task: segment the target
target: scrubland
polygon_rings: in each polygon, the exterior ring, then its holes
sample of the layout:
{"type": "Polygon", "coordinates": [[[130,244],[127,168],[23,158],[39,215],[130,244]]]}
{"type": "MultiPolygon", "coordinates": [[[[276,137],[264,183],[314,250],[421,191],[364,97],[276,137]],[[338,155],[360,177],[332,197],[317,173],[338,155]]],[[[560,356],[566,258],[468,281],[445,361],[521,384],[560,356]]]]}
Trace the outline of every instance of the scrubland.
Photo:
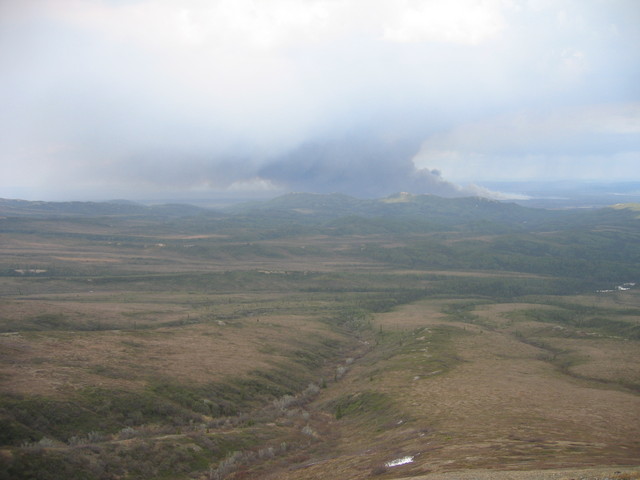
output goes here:
{"type": "Polygon", "coordinates": [[[338,235],[318,231],[260,235],[255,230],[194,227],[195,221],[185,224],[133,218],[27,218],[2,218],[0,260],[0,479],[332,479],[336,478],[497,479],[640,479],[640,288],[615,289],[634,278],[615,278],[619,260],[598,260],[607,275],[594,280],[540,266],[523,267],[538,254],[513,253],[512,270],[501,259],[465,264],[448,249],[465,241],[481,250],[487,242],[515,245],[501,237],[472,232],[407,234],[350,232],[338,235]]]}

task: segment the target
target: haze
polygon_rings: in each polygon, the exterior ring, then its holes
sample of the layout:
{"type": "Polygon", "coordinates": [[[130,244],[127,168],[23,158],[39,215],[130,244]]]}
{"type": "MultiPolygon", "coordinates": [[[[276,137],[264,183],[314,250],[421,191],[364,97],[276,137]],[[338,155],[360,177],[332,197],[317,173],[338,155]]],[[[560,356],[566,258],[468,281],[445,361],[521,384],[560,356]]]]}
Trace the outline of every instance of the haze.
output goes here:
{"type": "Polygon", "coordinates": [[[360,196],[380,196],[402,191],[452,196],[476,193],[495,195],[481,186],[484,181],[640,180],[640,4],[634,0],[559,0],[555,1],[463,0],[458,1],[362,0],[250,1],[24,0],[0,2],[0,197],[46,200],[275,195],[287,191],[340,192],[360,196]]]}

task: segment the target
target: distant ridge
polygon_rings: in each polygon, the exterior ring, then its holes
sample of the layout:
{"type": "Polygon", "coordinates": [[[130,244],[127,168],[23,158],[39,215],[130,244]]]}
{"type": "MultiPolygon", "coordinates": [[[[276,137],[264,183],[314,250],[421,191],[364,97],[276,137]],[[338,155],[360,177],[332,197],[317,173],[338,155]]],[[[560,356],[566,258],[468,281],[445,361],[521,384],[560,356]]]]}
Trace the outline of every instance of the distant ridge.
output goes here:
{"type": "Polygon", "coordinates": [[[0,216],[23,216],[65,218],[79,217],[162,218],[178,220],[186,225],[197,225],[205,232],[212,228],[243,229],[247,231],[268,229],[271,236],[283,235],[287,232],[324,233],[328,235],[460,231],[472,231],[485,234],[532,231],[550,231],[589,227],[594,224],[624,225],[626,221],[637,221],[637,205],[620,205],[613,208],[560,210],[535,208],[479,197],[446,198],[433,195],[401,193],[378,199],[360,199],[343,194],[290,193],[268,200],[234,205],[220,210],[213,210],[186,204],[165,204],[148,206],[124,200],[101,202],[50,202],[0,199],[0,216]]]}
{"type": "Polygon", "coordinates": [[[63,202],[31,201],[12,199],[0,199],[0,214],[4,215],[59,216],[158,216],[174,217],[192,216],[211,211],[195,206],[184,204],[171,204],[147,206],[127,200],[115,200],[103,202],[83,202],[79,201],[63,202]]]}
{"type": "Polygon", "coordinates": [[[348,217],[391,219],[398,221],[423,221],[442,228],[449,226],[472,222],[486,221],[507,224],[518,224],[524,222],[530,222],[557,217],[560,213],[539,209],[528,208],[512,203],[506,203],[479,197],[446,198],[427,194],[416,195],[407,193],[400,193],[378,199],[359,199],[342,194],[324,194],[292,193],[263,202],[238,205],[225,209],[225,213],[248,215],[275,216],[289,215],[300,218],[313,216],[317,220],[328,221],[348,217]]]}

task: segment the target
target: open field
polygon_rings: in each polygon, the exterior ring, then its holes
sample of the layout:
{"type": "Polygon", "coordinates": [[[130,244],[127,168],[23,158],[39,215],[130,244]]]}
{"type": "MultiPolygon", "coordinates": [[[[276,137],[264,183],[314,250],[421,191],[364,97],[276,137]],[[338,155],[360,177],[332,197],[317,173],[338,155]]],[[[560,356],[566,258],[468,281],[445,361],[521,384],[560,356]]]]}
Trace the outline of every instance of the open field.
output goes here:
{"type": "MultiPolygon", "coordinates": [[[[276,237],[241,228],[204,231],[205,227],[140,218],[53,219],[20,217],[3,219],[0,240],[0,478],[131,479],[366,479],[503,479],[640,478],[640,289],[617,290],[614,286],[634,279],[606,280],[629,267],[603,255],[602,266],[610,269],[596,285],[613,291],[596,294],[590,279],[555,274],[533,255],[517,262],[487,260],[485,268],[464,268],[458,250],[446,250],[467,241],[512,243],[498,235],[423,233],[326,234],[321,231],[276,237]]],[[[543,243],[524,246],[529,251],[552,248],[543,243]]]]}

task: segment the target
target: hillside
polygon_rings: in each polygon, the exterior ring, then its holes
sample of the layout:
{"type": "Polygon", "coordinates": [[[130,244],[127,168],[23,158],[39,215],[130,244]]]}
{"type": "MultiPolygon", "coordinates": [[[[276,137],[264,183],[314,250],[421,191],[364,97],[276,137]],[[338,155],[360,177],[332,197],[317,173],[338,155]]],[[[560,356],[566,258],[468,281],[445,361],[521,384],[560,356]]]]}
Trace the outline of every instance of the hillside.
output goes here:
{"type": "Polygon", "coordinates": [[[0,479],[130,480],[137,479],[241,479],[542,478],[638,478],[640,407],[640,221],[633,206],[577,211],[548,211],[474,198],[452,199],[402,194],[378,200],[362,200],[340,195],[294,194],[214,212],[183,205],[150,207],[125,202],[83,203],[0,201],[0,479]]]}

